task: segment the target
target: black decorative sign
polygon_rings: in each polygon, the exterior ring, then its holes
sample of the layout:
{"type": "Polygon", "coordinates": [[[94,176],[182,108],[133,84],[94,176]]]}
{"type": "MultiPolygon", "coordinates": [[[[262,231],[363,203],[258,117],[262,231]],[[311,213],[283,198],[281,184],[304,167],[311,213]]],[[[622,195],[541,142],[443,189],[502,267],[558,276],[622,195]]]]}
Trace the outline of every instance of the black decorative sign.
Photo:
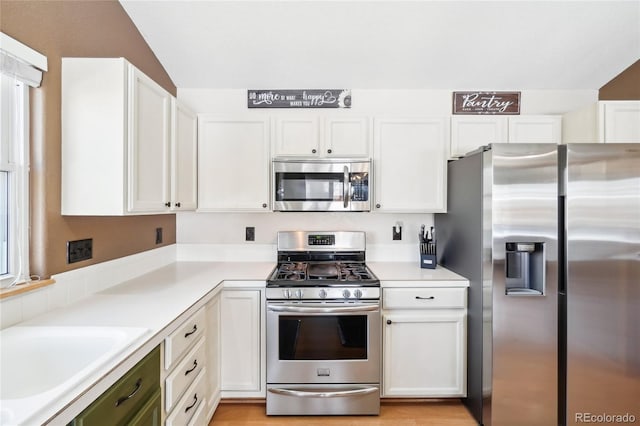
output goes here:
{"type": "Polygon", "coordinates": [[[500,115],[516,115],[520,114],[520,92],[453,92],[453,114],[477,114],[500,115]]]}
{"type": "Polygon", "coordinates": [[[248,90],[248,108],[351,108],[351,92],[347,89],[296,89],[288,90],[248,90]]]}

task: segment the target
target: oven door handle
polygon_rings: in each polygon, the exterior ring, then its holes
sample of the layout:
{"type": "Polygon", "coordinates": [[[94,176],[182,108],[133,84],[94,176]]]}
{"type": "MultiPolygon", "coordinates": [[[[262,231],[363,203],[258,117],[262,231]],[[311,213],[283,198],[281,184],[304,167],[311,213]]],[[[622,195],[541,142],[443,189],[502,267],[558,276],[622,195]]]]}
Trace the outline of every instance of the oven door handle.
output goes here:
{"type": "Polygon", "coordinates": [[[275,305],[267,304],[267,310],[274,312],[306,313],[320,313],[325,314],[340,313],[363,312],[379,311],[379,304],[365,305],[342,307],[305,307],[285,305],[275,305]]]}
{"type": "Polygon", "coordinates": [[[344,391],[326,392],[314,392],[276,388],[268,388],[268,392],[269,392],[281,395],[308,398],[325,398],[344,397],[348,397],[371,394],[375,392],[379,392],[379,388],[375,387],[368,387],[366,388],[356,389],[344,391]]]}

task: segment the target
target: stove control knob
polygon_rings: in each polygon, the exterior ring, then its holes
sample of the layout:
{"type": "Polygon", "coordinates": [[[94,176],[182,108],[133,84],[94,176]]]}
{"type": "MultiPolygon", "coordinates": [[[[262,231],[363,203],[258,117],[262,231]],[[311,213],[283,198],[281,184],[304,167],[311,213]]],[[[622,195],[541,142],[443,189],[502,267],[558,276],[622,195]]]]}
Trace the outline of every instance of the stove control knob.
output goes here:
{"type": "Polygon", "coordinates": [[[327,297],[327,293],[326,290],[322,289],[319,292],[319,296],[321,299],[325,299],[327,297]]]}
{"type": "Polygon", "coordinates": [[[303,291],[300,289],[296,289],[294,295],[295,293],[295,298],[300,299],[304,298],[303,297],[303,291]]]}
{"type": "Polygon", "coordinates": [[[286,300],[287,299],[291,298],[291,293],[289,289],[284,289],[283,292],[283,296],[286,300]]]}
{"type": "Polygon", "coordinates": [[[351,294],[349,290],[347,289],[345,289],[342,294],[345,299],[348,299],[349,298],[351,294]]]}
{"type": "Polygon", "coordinates": [[[362,291],[360,289],[356,289],[354,292],[354,296],[356,299],[360,299],[362,296],[362,291]]]}

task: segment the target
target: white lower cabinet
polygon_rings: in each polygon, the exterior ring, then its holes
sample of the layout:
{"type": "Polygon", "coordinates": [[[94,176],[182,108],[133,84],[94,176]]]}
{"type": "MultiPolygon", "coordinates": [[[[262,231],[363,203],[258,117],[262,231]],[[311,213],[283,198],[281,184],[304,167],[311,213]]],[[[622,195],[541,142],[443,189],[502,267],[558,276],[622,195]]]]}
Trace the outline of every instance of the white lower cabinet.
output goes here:
{"type": "Polygon", "coordinates": [[[222,396],[226,398],[265,397],[265,374],[264,307],[264,289],[240,288],[225,289],[221,293],[221,368],[222,396]]]}
{"type": "Polygon", "coordinates": [[[466,395],[466,288],[401,288],[383,289],[383,397],[462,397],[466,395]]]}
{"type": "Polygon", "coordinates": [[[207,390],[206,369],[203,369],[186,391],[166,420],[165,426],[181,426],[193,424],[192,421],[195,414],[206,401],[207,390]]]}
{"type": "Polygon", "coordinates": [[[164,409],[167,426],[174,425],[185,425],[189,423],[192,417],[206,398],[208,393],[207,367],[208,361],[206,335],[207,324],[206,307],[203,307],[181,324],[175,331],[165,338],[164,345],[164,409]]]}
{"type": "MultiPolygon", "coordinates": [[[[215,295],[205,306],[205,313],[207,324],[205,332],[206,342],[206,346],[205,350],[207,359],[207,371],[206,376],[208,383],[207,406],[203,414],[208,420],[212,417],[221,399],[221,329],[220,325],[221,305],[221,285],[215,291],[215,295]]],[[[197,418],[196,413],[193,418],[197,418]]],[[[197,425],[202,423],[193,423],[197,425]]]]}

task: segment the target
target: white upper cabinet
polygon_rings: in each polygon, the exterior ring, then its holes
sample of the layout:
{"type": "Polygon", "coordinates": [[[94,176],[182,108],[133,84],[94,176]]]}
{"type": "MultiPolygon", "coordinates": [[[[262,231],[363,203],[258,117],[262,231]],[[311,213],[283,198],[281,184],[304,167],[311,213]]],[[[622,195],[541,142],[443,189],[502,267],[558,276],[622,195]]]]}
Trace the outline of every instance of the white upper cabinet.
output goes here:
{"type": "Polygon", "coordinates": [[[320,137],[319,133],[318,118],[306,116],[295,117],[279,117],[275,119],[275,129],[274,156],[309,156],[318,155],[320,137]]]}
{"type": "Polygon", "coordinates": [[[509,125],[508,142],[513,143],[545,143],[560,144],[562,141],[561,135],[562,125],[562,117],[553,115],[521,115],[519,116],[511,116],[508,120],[509,125]]]}
{"type": "Polygon", "coordinates": [[[600,101],[580,109],[566,113],[563,117],[563,143],[640,143],[640,101],[600,101]]]}
{"type": "Polygon", "coordinates": [[[253,115],[241,116],[223,116],[204,114],[198,116],[198,211],[269,211],[269,176],[270,164],[269,119],[253,115]]]}
{"type": "Polygon", "coordinates": [[[604,101],[599,103],[599,108],[600,138],[602,142],[609,143],[640,143],[640,101],[604,101]]]}
{"type": "Polygon", "coordinates": [[[460,157],[478,148],[478,147],[492,143],[500,143],[507,142],[507,136],[508,128],[507,117],[503,116],[484,116],[458,115],[451,118],[451,157],[460,157]]]}
{"type": "Polygon", "coordinates": [[[168,213],[170,204],[170,145],[171,95],[160,86],[132,65],[122,58],[62,58],[62,215],[112,215],[168,213]]]}
{"type": "Polygon", "coordinates": [[[473,116],[469,115],[456,115],[451,117],[451,157],[460,157],[482,146],[494,143],[548,143],[559,144],[562,140],[562,117],[553,115],[530,115],[508,116],[482,115],[473,116]]]}
{"type": "Polygon", "coordinates": [[[369,122],[368,118],[352,117],[326,117],[324,120],[324,133],[323,137],[324,145],[321,150],[323,155],[328,157],[343,158],[367,158],[371,156],[369,122]]]}
{"type": "Polygon", "coordinates": [[[376,118],[374,126],[374,205],[373,212],[446,212],[446,165],[449,141],[449,118],[376,118]]]}
{"type": "Polygon", "coordinates": [[[283,156],[288,157],[365,158],[370,156],[369,122],[367,118],[355,117],[286,116],[285,116],[275,118],[275,133],[273,151],[273,155],[277,157],[283,156]]]}
{"type": "Polygon", "coordinates": [[[176,211],[196,210],[197,206],[197,116],[179,101],[172,99],[172,134],[171,157],[171,210],[176,211]]]}

